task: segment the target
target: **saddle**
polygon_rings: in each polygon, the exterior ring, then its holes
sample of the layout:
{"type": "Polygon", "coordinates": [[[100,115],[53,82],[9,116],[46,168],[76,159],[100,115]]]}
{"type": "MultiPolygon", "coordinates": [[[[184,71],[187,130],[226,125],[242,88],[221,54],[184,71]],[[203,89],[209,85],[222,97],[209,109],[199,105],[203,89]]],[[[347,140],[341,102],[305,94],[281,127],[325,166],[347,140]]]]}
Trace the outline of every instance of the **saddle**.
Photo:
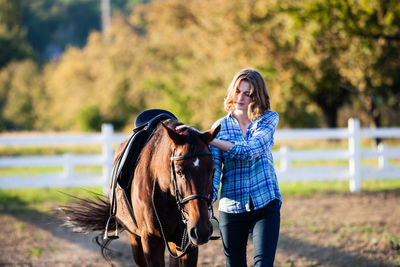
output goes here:
{"type": "Polygon", "coordinates": [[[117,225],[114,235],[108,235],[108,225],[111,219],[117,217],[119,222],[125,226],[130,232],[135,233],[136,223],[133,210],[131,206],[131,194],[130,196],[132,182],[134,178],[134,174],[138,159],[142,150],[153,134],[159,122],[166,119],[172,119],[177,120],[175,115],[168,111],[160,109],[149,109],[139,114],[135,121],[135,126],[133,133],[124,149],[113,168],[111,177],[110,196],[110,216],[107,222],[104,235],[104,239],[114,239],[118,238],[117,225]],[[117,207],[117,199],[121,201],[118,201],[119,205],[117,207]]]}
{"type": "Polygon", "coordinates": [[[130,189],[132,182],[135,168],[137,164],[137,160],[143,148],[148,141],[151,137],[156,127],[161,120],[169,119],[173,119],[177,120],[176,116],[170,112],[165,110],[157,109],[152,109],[141,112],[138,116],[135,121],[135,127],[133,131],[133,134],[130,139],[121,155],[121,160],[117,160],[116,166],[117,170],[116,175],[118,183],[125,191],[128,198],[130,201],[130,189]]]}

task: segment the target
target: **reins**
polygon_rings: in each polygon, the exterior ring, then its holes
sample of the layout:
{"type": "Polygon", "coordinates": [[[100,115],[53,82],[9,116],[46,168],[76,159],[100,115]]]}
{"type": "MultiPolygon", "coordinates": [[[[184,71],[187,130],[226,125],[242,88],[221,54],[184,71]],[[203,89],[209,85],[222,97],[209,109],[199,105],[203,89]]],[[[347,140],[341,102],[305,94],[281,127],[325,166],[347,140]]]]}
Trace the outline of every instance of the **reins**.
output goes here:
{"type": "MultiPolygon", "coordinates": [[[[190,247],[189,237],[187,231],[187,220],[184,215],[183,210],[185,204],[191,200],[198,199],[207,201],[208,206],[211,207],[211,199],[203,194],[190,195],[181,199],[178,188],[174,161],[179,160],[184,160],[199,156],[213,156],[210,152],[205,151],[191,154],[187,154],[182,156],[174,156],[175,152],[175,148],[170,159],[171,163],[171,171],[175,194],[176,204],[177,202],[178,209],[182,217],[182,221],[185,226],[181,244],[181,249],[176,248],[183,253],[179,255],[174,255],[166,239],[163,226],[162,226],[154,201],[155,189],[156,183],[156,179],[154,179],[152,195],[152,202],[156,217],[159,224],[162,236],[163,239],[171,257],[178,259],[184,256],[188,251],[186,250],[190,247]]],[[[212,217],[216,219],[213,214],[212,217]]]]}

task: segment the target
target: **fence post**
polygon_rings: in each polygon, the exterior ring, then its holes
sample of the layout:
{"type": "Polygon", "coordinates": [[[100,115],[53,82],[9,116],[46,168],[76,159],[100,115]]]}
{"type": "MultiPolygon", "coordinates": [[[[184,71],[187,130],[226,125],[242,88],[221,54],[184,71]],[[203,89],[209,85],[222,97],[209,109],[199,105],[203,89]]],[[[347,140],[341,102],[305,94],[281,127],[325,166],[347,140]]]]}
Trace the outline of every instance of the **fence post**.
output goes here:
{"type": "MultiPolygon", "coordinates": [[[[103,124],[102,127],[102,131],[103,141],[102,146],[103,164],[102,173],[105,189],[108,189],[109,180],[111,173],[113,162],[113,144],[112,139],[114,130],[113,129],[113,125],[111,124],[103,124]]],[[[104,191],[107,192],[107,190],[104,191]]]]}
{"type": "Polygon", "coordinates": [[[289,170],[291,167],[290,151],[290,149],[288,146],[284,146],[280,148],[280,157],[281,155],[280,164],[280,170],[281,172],[285,172],[289,170]]]}
{"type": "Polygon", "coordinates": [[[378,158],[378,165],[380,170],[382,170],[386,169],[388,163],[387,154],[387,149],[384,143],[379,143],[378,148],[379,157],[378,158]]]}
{"type": "Polygon", "coordinates": [[[68,179],[72,177],[73,176],[74,168],[73,164],[72,163],[72,159],[73,155],[70,153],[66,153],[63,155],[64,167],[64,172],[63,177],[64,179],[68,179]]]}
{"type": "Polygon", "coordinates": [[[350,118],[348,121],[348,125],[349,135],[348,139],[349,145],[349,152],[350,156],[349,163],[349,170],[350,176],[349,183],[351,192],[361,192],[361,160],[360,137],[360,121],[355,118],[350,118]]]}

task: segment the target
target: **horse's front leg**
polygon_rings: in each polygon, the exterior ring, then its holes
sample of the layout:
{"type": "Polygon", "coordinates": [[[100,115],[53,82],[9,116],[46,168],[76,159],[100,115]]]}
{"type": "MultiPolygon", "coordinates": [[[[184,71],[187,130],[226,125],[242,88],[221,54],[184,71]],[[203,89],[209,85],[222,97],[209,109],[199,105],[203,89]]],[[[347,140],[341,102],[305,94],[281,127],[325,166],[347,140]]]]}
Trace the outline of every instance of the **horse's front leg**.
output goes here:
{"type": "Polygon", "coordinates": [[[138,267],[146,267],[147,265],[144,255],[141,240],[141,238],[135,235],[128,233],[129,239],[130,237],[132,252],[132,254],[135,262],[138,267]]]}
{"type": "Polygon", "coordinates": [[[144,235],[141,239],[144,256],[149,267],[160,267],[165,266],[164,256],[165,246],[164,242],[161,238],[154,235],[144,235]]]}
{"type": "MultiPolygon", "coordinates": [[[[178,259],[175,258],[170,255],[169,258],[169,266],[172,267],[188,267],[197,266],[198,254],[198,247],[196,246],[190,246],[188,249],[187,254],[182,257],[178,259]]],[[[176,253],[176,249],[172,249],[175,253],[176,253]]]]}

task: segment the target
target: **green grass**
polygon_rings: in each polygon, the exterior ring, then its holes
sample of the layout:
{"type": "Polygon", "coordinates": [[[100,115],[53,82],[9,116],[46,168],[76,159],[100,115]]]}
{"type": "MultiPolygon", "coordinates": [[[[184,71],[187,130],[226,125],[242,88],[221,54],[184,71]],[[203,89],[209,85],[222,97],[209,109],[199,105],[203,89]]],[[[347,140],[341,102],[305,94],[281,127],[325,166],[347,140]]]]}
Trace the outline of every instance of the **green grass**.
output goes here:
{"type": "Polygon", "coordinates": [[[36,257],[38,257],[38,259],[41,255],[42,257],[43,251],[41,248],[31,248],[31,250],[30,248],[28,252],[31,256],[36,257]]]}
{"type": "MultiPolygon", "coordinates": [[[[317,192],[349,192],[349,181],[307,181],[305,182],[279,182],[280,192],[281,190],[282,195],[310,195],[317,192]]],[[[400,180],[362,180],[362,191],[379,191],[396,190],[400,190],[400,180]]]]}
{"type": "Polygon", "coordinates": [[[104,188],[100,187],[86,187],[84,188],[75,187],[71,188],[40,188],[18,189],[0,189],[0,204],[8,203],[8,200],[18,198],[20,201],[32,203],[43,203],[49,201],[66,202],[70,200],[71,196],[82,197],[89,197],[93,194],[89,192],[102,193],[104,188]]]}
{"type": "MultiPolygon", "coordinates": [[[[334,166],[339,167],[348,166],[350,161],[346,160],[308,160],[306,161],[292,161],[292,166],[295,167],[317,166],[334,166]]],[[[374,166],[378,167],[378,159],[362,159],[360,163],[364,166],[374,166]]],[[[390,159],[388,162],[389,166],[395,166],[400,167],[400,160],[398,159],[390,159]]],[[[280,163],[278,160],[275,165],[276,168],[278,168],[280,163]]]]}
{"type": "Polygon", "coordinates": [[[77,146],[11,146],[13,147],[0,146],[0,157],[11,156],[20,156],[41,155],[61,155],[66,153],[81,154],[100,154],[102,149],[100,145],[87,145],[81,146],[75,145],[77,146]]]}
{"type": "Polygon", "coordinates": [[[61,172],[63,171],[63,167],[26,167],[22,168],[0,168],[0,176],[15,175],[21,175],[32,174],[30,175],[41,174],[50,173],[61,172]]]}
{"type": "MultiPolygon", "coordinates": [[[[60,166],[61,167],[54,167],[51,166],[47,167],[35,167],[13,168],[0,168],[0,178],[1,180],[1,176],[18,175],[35,175],[39,174],[56,173],[63,172],[64,168],[60,166]]],[[[94,173],[92,172],[99,173],[103,170],[101,166],[79,166],[74,168],[74,172],[79,173],[83,173],[87,172],[94,173]]]]}
{"type": "Polygon", "coordinates": [[[9,212],[13,213],[18,212],[38,211],[46,213],[57,205],[64,204],[70,201],[75,197],[86,198],[93,198],[95,194],[103,194],[103,187],[92,187],[80,188],[76,187],[74,188],[45,188],[39,189],[35,188],[23,189],[0,189],[0,213],[9,212]]]}
{"type": "MultiPolygon", "coordinates": [[[[321,139],[322,140],[308,139],[303,140],[277,140],[274,145],[272,150],[278,150],[284,146],[289,146],[292,150],[304,149],[308,150],[315,149],[348,149],[348,139],[333,140],[321,139]]],[[[363,138],[360,140],[360,144],[363,149],[376,147],[375,140],[368,138],[363,138]]],[[[396,138],[392,139],[388,138],[382,140],[384,144],[390,147],[400,147],[400,139],[396,138]]]]}
{"type": "MultiPolygon", "coordinates": [[[[7,212],[25,212],[31,210],[38,210],[45,213],[49,208],[59,204],[64,204],[72,200],[72,196],[83,198],[92,198],[94,193],[103,195],[103,187],[92,187],[80,188],[76,187],[74,188],[49,188],[37,189],[33,188],[27,189],[0,189],[0,213],[7,212]]],[[[303,195],[307,196],[319,192],[349,192],[349,183],[346,181],[325,181],[321,182],[279,182],[280,189],[283,196],[303,195]]],[[[400,180],[364,180],[362,183],[362,191],[377,191],[400,190],[400,180]]]]}

